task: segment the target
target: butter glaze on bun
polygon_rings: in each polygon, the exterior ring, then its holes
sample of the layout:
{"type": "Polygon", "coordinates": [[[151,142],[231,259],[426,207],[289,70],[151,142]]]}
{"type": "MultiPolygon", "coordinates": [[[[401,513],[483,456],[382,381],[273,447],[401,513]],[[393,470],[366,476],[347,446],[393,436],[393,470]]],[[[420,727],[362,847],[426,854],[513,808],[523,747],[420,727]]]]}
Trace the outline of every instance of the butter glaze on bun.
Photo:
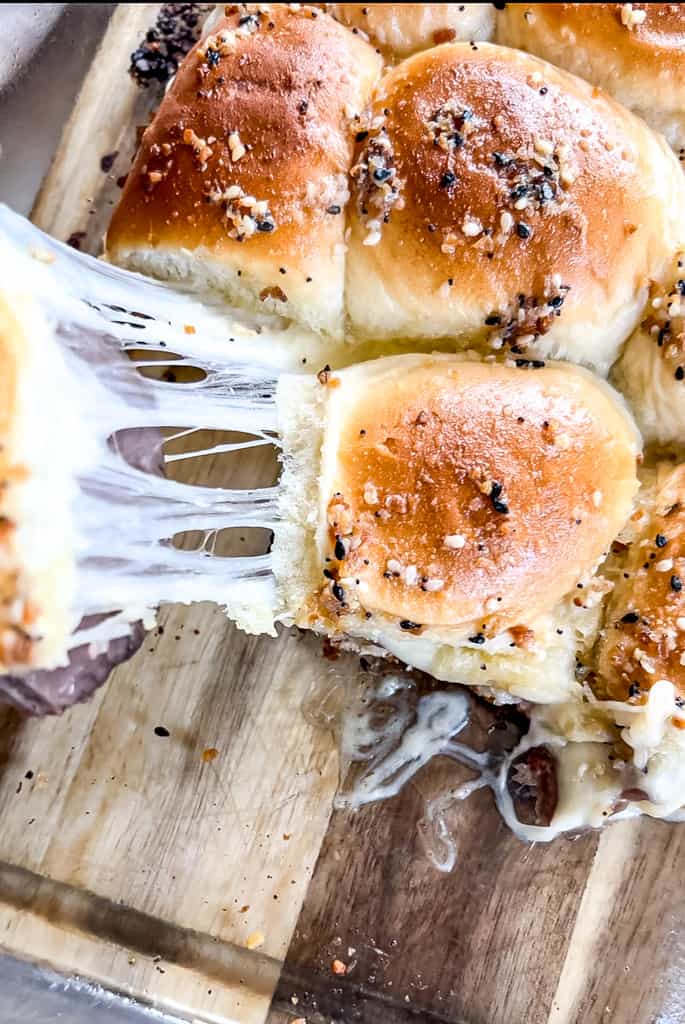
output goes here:
{"type": "Polygon", "coordinates": [[[364,581],[358,600],[364,609],[435,626],[471,626],[486,622],[493,633],[549,609],[595,566],[628,516],[636,490],[636,433],[623,407],[609,391],[581,370],[555,366],[529,370],[467,360],[407,357],[366,364],[342,373],[329,401],[329,433],[323,447],[323,499],[326,504],[325,555],[334,556],[337,536],[342,536],[347,550],[338,571],[364,581]]]}
{"type": "Polygon", "coordinates": [[[584,82],[531,56],[485,43],[444,45],[406,59],[383,77],[375,94],[368,129],[358,134],[345,295],[352,327],[359,336],[382,338],[446,338],[511,348],[523,355],[531,351],[584,363],[605,372],[639,318],[651,278],[661,275],[682,234],[685,184],[679,165],[663,140],[622,107],[584,82]]]}
{"type": "Polygon", "coordinates": [[[600,678],[597,688],[609,699],[640,704],[657,681],[669,680],[681,697],[685,697],[685,509],[685,464],[674,468],[666,466],[658,470],[655,495],[643,515],[639,532],[629,545],[620,565],[621,570],[607,608],[607,623],[599,649],[598,665],[600,678]]]}
{"type": "Polygon", "coordinates": [[[349,120],[361,110],[380,71],[381,60],[371,46],[318,9],[275,4],[262,13],[238,12],[221,20],[185,59],[151,126],[146,131],[107,235],[107,258],[126,268],[223,294],[232,302],[277,312],[335,337],[342,334],[345,212],[354,132],[349,120]]]}
{"type": "Polygon", "coordinates": [[[618,362],[612,370],[612,375],[617,385],[629,401],[646,443],[664,446],[685,444],[685,251],[676,255],[666,284],[653,282],[641,322],[629,339],[618,362]]]}
{"type": "Polygon", "coordinates": [[[349,27],[361,31],[390,58],[400,59],[433,46],[454,41],[491,39],[495,24],[495,13],[492,4],[471,3],[467,4],[409,4],[374,3],[368,4],[329,4],[325,5],[331,15],[349,27]]]}
{"type": "Polygon", "coordinates": [[[663,132],[674,149],[679,150],[685,145],[685,7],[682,3],[608,4],[586,3],[580,4],[508,4],[498,15],[497,42],[531,52],[601,87],[642,117],[654,128],[663,132]]]}
{"type": "Polygon", "coordinates": [[[310,579],[298,596],[304,614],[329,615],[335,629],[350,629],[350,616],[367,613],[468,632],[477,627],[492,634],[547,612],[584,577],[591,574],[628,517],[637,488],[636,465],[639,443],[636,430],[617,393],[583,369],[553,365],[536,370],[478,361],[468,357],[411,355],[387,358],[349,368],[313,384],[310,397],[295,400],[283,428],[287,456],[284,490],[288,494],[288,464],[295,465],[299,494],[312,496],[318,489],[319,523],[314,545],[302,551],[303,536],[312,529],[303,519],[301,539],[281,537],[285,557],[298,568],[289,580],[308,562],[310,579]],[[301,464],[296,453],[307,445],[321,446],[320,467],[309,453],[301,464]],[[292,425],[304,417],[307,404],[319,410],[299,434],[292,425]],[[338,580],[346,596],[341,601],[330,580],[338,580]],[[312,610],[311,589],[320,594],[312,610]]]}

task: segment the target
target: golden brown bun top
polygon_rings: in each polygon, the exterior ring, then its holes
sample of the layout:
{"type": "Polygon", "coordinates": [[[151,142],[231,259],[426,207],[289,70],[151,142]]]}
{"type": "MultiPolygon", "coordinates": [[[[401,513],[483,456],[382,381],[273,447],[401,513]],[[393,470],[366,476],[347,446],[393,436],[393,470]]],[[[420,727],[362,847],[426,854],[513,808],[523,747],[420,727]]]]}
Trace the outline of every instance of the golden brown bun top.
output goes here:
{"type": "MultiPolygon", "coordinates": [[[[665,73],[680,72],[685,68],[685,6],[681,3],[608,4],[596,3],[581,4],[546,3],[542,4],[507,4],[503,16],[505,35],[507,20],[519,25],[531,37],[547,36],[547,32],[560,39],[566,38],[571,44],[584,48],[602,50],[613,61],[620,61],[630,73],[649,71],[665,73]]],[[[645,97],[645,105],[654,100],[658,97],[645,97]]]]}
{"type": "MultiPolygon", "coordinates": [[[[245,259],[282,260],[285,269],[297,269],[312,246],[312,231],[341,231],[351,140],[349,117],[357,112],[379,70],[381,61],[370,46],[320,10],[305,7],[294,11],[286,5],[272,5],[263,14],[238,11],[220,22],[186,57],[151,126],[144,133],[142,143],[108,232],[108,249],[114,252],[129,245],[162,243],[190,247],[206,246],[215,257],[235,246],[219,195],[235,185],[242,195],[264,201],[267,208],[255,216],[261,227],[244,242],[245,259]]],[[[279,284],[287,290],[288,278],[277,278],[279,284]]]]}
{"type": "Polygon", "coordinates": [[[669,474],[658,489],[653,510],[640,534],[632,543],[621,566],[622,570],[608,609],[606,637],[600,649],[598,692],[603,696],[622,701],[631,699],[639,704],[656,680],[666,679],[673,683],[681,695],[685,697],[685,665],[680,661],[685,652],[685,465],[680,465],[669,474]]]}
{"type": "Polygon", "coordinates": [[[493,9],[490,4],[411,4],[373,3],[369,4],[329,4],[325,5],[334,17],[349,26],[362,31],[390,57],[403,57],[428,47],[458,40],[490,38],[494,24],[493,9]]]}
{"type": "Polygon", "coordinates": [[[407,356],[366,364],[332,378],[331,408],[341,417],[336,469],[327,484],[329,553],[335,555],[336,537],[343,539],[347,554],[335,568],[339,578],[361,580],[361,588],[352,588],[363,608],[422,625],[465,626],[488,633],[529,621],[567,594],[594,567],[628,517],[636,487],[636,430],[614,392],[583,370],[554,364],[534,370],[446,357],[407,356]]]}
{"type": "Polygon", "coordinates": [[[600,297],[619,289],[632,298],[668,241],[672,178],[678,168],[670,153],[637,119],[609,97],[579,79],[523,53],[485,43],[455,43],[414,55],[387,73],[379,85],[374,106],[375,126],[357,147],[357,206],[362,223],[383,212],[381,191],[388,183],[398,190],[389,200],[388,222],[380,226],[380,244],[371,245],[367,259],[376,259],[394,293],[401,295],[400,274],[404,275],[406,290],[422,292],[438,301],[439,288],[453,289],[462,301],[496,312],[519,294],[543,307],[545,296],[565,297],[562,316],[567,320],[577,315],[592,321],[600,297]],[[377,184],[364,168],[379,155],[383,168],[393,168],[390,181],[377,184]]]}

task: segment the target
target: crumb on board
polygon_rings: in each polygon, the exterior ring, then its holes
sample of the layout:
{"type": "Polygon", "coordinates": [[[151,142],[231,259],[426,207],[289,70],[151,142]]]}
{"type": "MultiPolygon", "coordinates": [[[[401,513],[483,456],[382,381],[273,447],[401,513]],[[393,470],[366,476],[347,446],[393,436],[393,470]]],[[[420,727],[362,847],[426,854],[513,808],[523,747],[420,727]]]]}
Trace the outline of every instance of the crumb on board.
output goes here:
{"type": "Polygon", "coordinates": [[[68,238],[66,244],[79,251],[81,250],[82,244],[86,237],[86,231],[74,231],[68,238]]]}
{"type": "Polygon", "coordinates": [[[259,948],[264,944],[265,938],[264,934],[260,931],[255,931],[250,934],[245,941],[245,945],[247,949],[252,950],[259,948]]]}
{"type": "Polygon", "coordinates": [[[100,161],[100,168],[105,173],[109,173],[112,169],[115,161],[118,155],[118,151],[113,151],[113,152],[103,155],[100,161]]]}

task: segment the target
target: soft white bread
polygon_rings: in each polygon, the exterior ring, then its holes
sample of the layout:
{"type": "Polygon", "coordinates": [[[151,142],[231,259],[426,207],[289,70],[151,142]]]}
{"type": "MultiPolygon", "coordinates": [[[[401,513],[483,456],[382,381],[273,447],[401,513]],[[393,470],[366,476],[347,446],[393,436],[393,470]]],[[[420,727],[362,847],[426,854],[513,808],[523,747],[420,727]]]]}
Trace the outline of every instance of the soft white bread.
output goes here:
{"type": "Polygon", "coordinates": [[[597,3],[569,4],[560,3],[526,4],[507,4],[497,17],[497,42],[531,52],[600,86],[666,136],[673,148],[680,152],[685,145],[685,8],[682,3],[610,4],[597,3]]]}
{"type": "Polygon", "coordinates": [[[380,71],[381,59],[371,46],[316,8],[275,5],[247,15],[239,10],[220,21],[186,58],[143,139],[107,235],[106,254],[112,262],[157,277],[184,282],[202,290],[222,293],[232,302],[277,312],[337,337],[343,327],[344,216],[354,135],[350,120],[363,106],[380,71]]]}
{"type": "Polygon", "coordinates": [[[569,359],[606,371],[639,318],[651,279],[660,275],[685,231],[685,181],[677,161],[662,139],[626,110],[584,82],[528,55],[486,43],[444,45],[409,58],[386,74],[375,92],[369,124],[358,136],[347,269],[346,300],[353,331],[364,337],[456,340],[569,359]]]}
{"type": "Polygon", "coordinates": [[[76,435],[70,433],[75,402],[65,368],[48,326],[37,309],[29,282],[18,272],[16,256],[0,242],[0,268],[3,276],[0,291],[0,556],[0,672],[20,672],[64,663],[73,624],[70,612],[74,581],[74,534],[70,511],[76,487],[71,457],[76,435]]]}
{"type": "Polygon", "coordinates": [[[572,367],[549,366],[534,370],[448,355],[388,357],[316,379],[285,377],[279,387],[279,414],[286,464],[282,483],[281,520],[274,546],[274,569],[285,605],[298,625],[365,639],[442,678],[498,687],[531,699],[556,699],[573,684],[577,630],[592,633],[592,609],[600,605],[604,584],[585,586],[630,513],[636,489],[637,433],[618,396],[589,372],[572,367]]]}
{"type": "Polygon", "coordinates": [[[363,32],[390,59],[400,59],[430,47],[448,42],[468,40],[487,40],[491,38],[495,25],[495,12],[492,5],[483,3],[411,4],[374,3],[370,4],[326,4],[326,8],[335,18],[351,28],[363,32]]]}
{"type": "Polygon", "coordinates": [[[685,445],[685,253],[680,252],[674,259],[666,284],[653,283],[641,323],[632,334],[612,372],[613,378],[630,403],[646,443],[661,445],[685,445]]]}

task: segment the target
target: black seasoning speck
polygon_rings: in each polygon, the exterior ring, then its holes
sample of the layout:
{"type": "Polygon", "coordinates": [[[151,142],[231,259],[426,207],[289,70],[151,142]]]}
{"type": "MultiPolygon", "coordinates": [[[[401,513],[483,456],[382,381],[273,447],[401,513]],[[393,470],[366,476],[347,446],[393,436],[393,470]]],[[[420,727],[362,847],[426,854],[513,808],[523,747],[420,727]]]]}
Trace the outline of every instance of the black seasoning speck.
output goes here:
{"type": "Polygon", "coordinates": [[[673,574],[670,579],[670,585],[672,590],[676,592],[680,592],[683,586],[682,581],[679,575],[673,574]]]}
{"type": "Polygon", "coordinates": [[[410,620],[401,620],[399,624],[401,629],[407,631],[419,629],[421,628],[421,625],[410,620]]]}
{"type": "Polygon", "coordinates": [[[345,560],[346,555],[346,551],[344,543],[340,536],[337,536],[336,538],[334,550],[334,557],[339,561],[345,560]]]}
{"type": "Polygon", "coordinates": [[[82,243],[86,237],[86,231],[76,231],[71,234],[67,240],[67,245],[79,251],[81,250],[82,243]]]}
{"type": "Polygon", "coordinates": [[[501,324],[501,316],[494,314],[485,318],[484,322],[486,326],[495,326],[501,324]]]}
{"type": "Polygon", "coordinates": [[[526,223],[522,222],[517,222],[516,229],[518,237],[524,240],[528,239],[532,235],[532,230],[526,223]]]}
{"type": "Polygon", "coordinates": [[[165,84],[175,74],[182,59],[188,53],[199,37],[201,28],[201,17],[203,5],[190,4],[169,4],[163,5],[158,15],[154,26],[150,28],[137,48],[131,55],[129,73],[140,87],[146,87],[154,82],[165,84]]]}
{"type": "Polygon", "coordinates": [[[440,183],[440,187],[444,189],[450,188],[456,181],[456,175],[451,171],[447,171],[441,176],[440,183]]]}
{"type": "Polygon", "coordinates": [[[486,643],[486,638],[481,632],[475,635],[468,638],[469,642],[476,645],[482,645],[486,643]]]}
{"type": "Polygon", "coordinates": [[[655,542],[657,548],[661,548],[665,547],[668,542],[667,538],[663,534],[659,533],[656,535],[655,542]]]}
{"type": "Polygon", "coordinates": [[[368,138],[369,132],[365,130],[356,133],[355,138],[356,142],[361,142],[368,138]]]}
{"type": "Polygon", "coordinates": [[[685,378],[685,370],[682,366],[678,366],[675,371],[674,375],[676,380],[681,381],[685,378]]]}
{"type": "Polygon", "coordinates": [[[335,582],[332,587],[332,593],[334,598],[342,604],[344,601],[344,591],[342,586],[337,582],[335,582]]]}
{"type": "Polygon", "coordinates": [[[166,738],[170,736],[170,732],[166,727],[162,726],[158,726],[154,728],[154,734],[159,737],[166,738]]]}
{"type": "Polygon", "coordinates": [[[327,208],[326,213],[333,215],[338,215],[341,213],[341,209],[340,205],[333,204],[327,208]]]}
{"type": "Polygon", "coordinates": [[[105,173],[110,172],[118,155],[118,150],[105,155],[101,158],[100,163],[101,170],[105,173]]]}
{"type": "Polygon", "coordinates": [[[489,497],[490,496],[494,510],[501,514],[509,514],[509,509],[507,503],[501,500],[502,488],[502,484],[493,481],[489,497]]]}
{"type": "Polygon", "coordinates": [[[638,682],[632,682],[629,687],[628,693],[630,698],[634,698],[639,696],[641,692],[641,688],[638,682]]]}
{"type": "Polygon", "coordinates": [[[622,615],[621,622],[627,624],[633,624],[639,622],[639,613],[632,611],[622,615]]]}

